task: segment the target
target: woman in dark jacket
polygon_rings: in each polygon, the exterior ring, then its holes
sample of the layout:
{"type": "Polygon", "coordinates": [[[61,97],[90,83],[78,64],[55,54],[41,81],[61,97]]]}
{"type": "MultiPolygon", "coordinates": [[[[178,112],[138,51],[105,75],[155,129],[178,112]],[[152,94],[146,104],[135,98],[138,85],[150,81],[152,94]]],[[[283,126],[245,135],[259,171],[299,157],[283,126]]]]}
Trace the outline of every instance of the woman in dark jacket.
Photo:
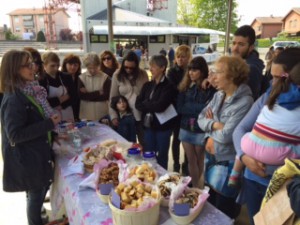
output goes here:
{"type": "Polygon", "coordinates": [[[179,138],[182,142],[183,147],[189,163],[188,164],[189,173],[192,179],[192,183],[193,187],[198,187],[203,188],[203,184],[200,183],[200,178],[204,168],[204,138],[205,132],[200,129],[197,123],[197,119],[199,114],[211,100],[215,92],[215,88],[208,88],[205,90],[201,88],[201,84],[208,76],[208,65],[203,57],[199,56],[192,59],[188,66],[188,69],[182,81],[179,86],[179,94],[177,100],[177,110],[181,118],[179,138]]]}
{"type": "Polygon", "coordinates": [[[11,50],[3,56],[0,72],[1,82],[0,88],[4,95],[3,101],[1,107],[1,124],[2,146],[2,154],[4,163],[3,174],[3,190],[9,192],[17,192],[26,191],[27,203],[27,216],[29,225],[42,225],[41,210],[44,199],[49,186],[53,180],[54,165],[53,160],[53,153],[51,147],[51,131],[60,121],[60,114],[49,114],[49,105],[46,99],[46,91],[34,81],[33,64],[31,56],[29,52],[23,51],[11,50]],[[37,94],[36,90],[41,90],[43,94],[43,98],[37,94]]]}
{"type": "Polygon", "coordinates": [[[45,73],[42,80],[39,80],[40,85],[44,87],[47,91],[48,96],[48,100],[51,106],[61,113],[62,120],[67,121],[74,121],[73,107],[76,91],[71,76],[58,70],[60,65],[60,60],[57,54],[53,52],[47,52],[42,55],[42,58],[44,66],[45,73]]]}
{"type": "Polygon", "coordinates": [[[165,76],[165,72],[168,64],[166,57],[162,55],[153,55],[149,63],[150,65],[150,70],[152,74],[152,81],[145,83],[142,89],[140,94],[137,98],[135,104],[136,108],[142,112],[142,118],[144,125],[145,131],[144,138],[145,142],[144,151],[156,151],[157,156],[157,160],[160,165],[166,169],[168,165],[168,153],[170,142],[170,137],[172,132],[174,121],[176,118],[176,116],[160,123],[157,116],[157,113],[163,113],[172,104],[174,109],[174,97],[176,94],[176,90],[172,84],[168,80],[165,76]]]}

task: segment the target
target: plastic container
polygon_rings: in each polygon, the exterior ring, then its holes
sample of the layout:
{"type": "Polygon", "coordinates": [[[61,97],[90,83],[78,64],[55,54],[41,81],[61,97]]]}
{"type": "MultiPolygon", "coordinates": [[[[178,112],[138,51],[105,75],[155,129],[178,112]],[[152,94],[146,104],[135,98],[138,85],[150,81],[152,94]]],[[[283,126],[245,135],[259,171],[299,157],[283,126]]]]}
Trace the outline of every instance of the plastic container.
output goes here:
{"type": "Polygon", "coordinates": [[[81,138],[80,133],[77,127],[76,126],[73,130],[73,134],[72,138],[74,139],[72,139],[74,147],[76,150],[76,152],[81,152],[82,139],[81,138]]]}
{"type": "Polygon", "coordinates": [[[143,162],[147,162],[151,164],[155,167],[157,165],[157,161],[155,152],[144,152],[143,155],[143,162]]]}
{"type": "Polygon", "coordinates": [[[126,161],[128,164],[133,163],[141,163],[142,161],[141,150],[138,148],[130,148],[129,150],[128,148],[127,158],[126,156],[126,161]]]}

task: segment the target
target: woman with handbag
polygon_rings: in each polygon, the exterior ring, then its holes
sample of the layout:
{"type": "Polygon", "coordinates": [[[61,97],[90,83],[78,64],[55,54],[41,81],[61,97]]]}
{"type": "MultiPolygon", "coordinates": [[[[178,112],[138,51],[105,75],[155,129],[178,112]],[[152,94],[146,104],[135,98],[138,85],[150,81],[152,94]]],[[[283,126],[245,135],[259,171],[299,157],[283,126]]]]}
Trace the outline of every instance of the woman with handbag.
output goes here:
{"type": "Polygon", "coordinates": [[[252,93],[250,88],[246,83],[248,78],[249,68],[245,61],[238,57],[232,56],[223,56],[216,61],[215,66],[210,72],[215,85],[218,91],[214,96],[210,103],[203,109],[198,118],[198,125],[206,134],[206,143],[205,148],[206,152],[205,173],[205,179],[207,184],[211,187],[209,201],[215,206],[231,218],[235,218],[239,209],[235,202],[238,192],[237,188],[228,186],[228,179],[233,166],[236,152],[233,145],[232,136],[234,129],[250,108],[253,102],[252,93]]]}

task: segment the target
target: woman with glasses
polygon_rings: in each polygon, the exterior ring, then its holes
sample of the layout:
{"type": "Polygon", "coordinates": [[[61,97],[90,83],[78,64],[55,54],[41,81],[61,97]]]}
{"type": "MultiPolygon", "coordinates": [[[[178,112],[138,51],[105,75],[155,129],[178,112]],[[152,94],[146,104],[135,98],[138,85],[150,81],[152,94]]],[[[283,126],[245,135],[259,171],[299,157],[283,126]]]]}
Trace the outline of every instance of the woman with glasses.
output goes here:
{"type": "Polygon", "coordinates": [[[235,202],[239,190],[235,187],[228,186],[228,181],[234,162],[236,153],[233,144],[232,135],[235,128],[248,111],[253,103],[252,93],[250,88],[246,83],[248,78],[249,68],[245,61],[239,57],[235,56],[223,56],[216,61],[214,69],[210,71],[215,86],[218,91],[208,105],[203,109],[198,118],[198,125],[205,133],[206,142],[205,145],[206,154],[205,171],[205,178],[206,182],[210,187],[210,196],[208,200],[215,206],[231,218],[234,218],[238,215],[240,207],[235,202]]]}
{"type": "Polygon", "coordinates": [[[75,120],[78,121],[79,119],[79,115],[80,101],[78,92],[78,82],[79,76],[81,73],[81,62],[79,56],[78,56],[74,54],[69,54],[64,57],[64,58],[61,71],[70,75],[71,75],[72,78],[75,91],[74,96],[72,108],[73,108],[74,116],[75,120]]]}
{"type": "Polygon", "coordinates": [[[135,107],[142,112],[143,124],[145,131],[145,137],[144,152],[156,151],[157,162],[165,169],[168,170],[168,156],[171,134],[177,114],[174,107],[175,103],[174,97],[176,94],[176,90],[166,77],[165,75],[168,64],[168,61],[166,57],[160,54],[152,56],[149,63],[152,76],[152,80],[144,84],[142,89],[136,100],[135,107]],[[168,118],[162,119],[159,113],[161,113],[168,118]],[[165,110],[170,109],[169,114],[166,114],[165,110]],[[174,116],[168,116],[172,114],[174,116]]]}
{"type": "MultiPolygon", "coordinates": [[[[112,78],[112,82],[110,94],[110,100],[116,96],[122,95],[126,97],[128,101],[129,105],[133,112],[135,118],[137,134],[139,143],[143,146],[144,145],[143,136],[143,128],[141,122],[141,113],[135,106],[136,98],[140,93],[143,86],[148,80],[148,76],[145,70],[139,68],[139,61],[137,55],[131,50],[123,59],[121,66],[114,74],[112,78]]],[[[111,107],[109,113],[113,126],[118,127],[119,124],[118,115],[111,107]]]]}
{"type": "Polygon", "coordinates": [[[93,53],[87,53],[83,58],[83,64],[87,69],[87,71],[83,73],[79,76],[79,80],[78,85],[80,101],[80,119],[86,119],[95,121],[99,120],[108,114],[108,103],[111,84],[111,80],[107,74],[103,73],[100,69],[100,59],[97,54],[92,52],[93,53]]]}
{"type": "Polygon", "coordinates": [[[106,50],[102,52],[101,51],[100,56],[99,54],[101,64],[100,65],[100,70],[105,73],[110,77],[112,77],[115,71],[118,69],[119,65],[115,56],[111,51],[106,50]]]}
{"type": "Polygon", "coordinates": [[[41,211],[47,190],[53,181],[54,171],[54,161],[52,147],[52,139],[51,132],[60,121],[61,119],[60,115],[54,112],[46,100],[46,90],[37,83],[34,79],[33,60],[29,52],[25,51],[11,50],[3,55],[0,71],[0,88],[4,95],[3,101],[1,107],[1,124],[2,146],[2,155],[4,164],[3,169],[3,189],[7,192],[26,192],[27,210],[28,225],[42,225],[41,211]]]}
{"type": "Polygon", "coordinates": [[[42,55],[42,58],[44,67],[44,71],[43,79],[39,81],[40,85],[44,87],[47,91],[48,95],[48,100],[51,106],[60,112],[63,121],[74,121],[74,117],[73,108],[72,109],[75,93],[76,91],[74,87],[73,81],[70,75],[59,71],[60,64],[60,60],[57,54],[53,52],[47,52],[42,55]]]}
{"type": "Polygon", "coordinates": [[[192,179],[192,183],[193,187],[203,188],[203,184],[200,184],[200,180],[204,167],[204,147],[203,145],[205,133],[200,129],[197,123],[197,118],[199,114],[212,98],[215,92],[215,88],[208,88],[204,90],[201,86],[203,80],[208,77],[208,66],[204,58],[199,56],[192,59],[188,66],[188,68],[178,88],[179,90],[179,94],[177,100],[177,111],[181,116],[179,138],[182,143],[185,153],[188,159],[188,164],[189,174],[192,179]]]}

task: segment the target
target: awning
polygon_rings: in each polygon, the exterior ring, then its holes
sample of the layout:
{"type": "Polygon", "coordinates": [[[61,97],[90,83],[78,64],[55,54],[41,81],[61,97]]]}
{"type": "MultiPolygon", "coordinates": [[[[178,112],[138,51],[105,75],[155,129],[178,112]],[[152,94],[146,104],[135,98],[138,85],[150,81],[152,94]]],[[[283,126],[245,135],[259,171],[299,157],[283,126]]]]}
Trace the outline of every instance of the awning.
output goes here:
{"type": "MultiPolygon", "coordinates": [[[[203,28],[183,27],[171,27],[149,26],[124,26],[117,25],[113,26],[114,35],[145,35],[147,36],[156,35],[177,34],[175,35],[184,34],[192,34],[196,35],[203,34],[212,34],[225,35],[225,32],[223,32],[215,30],[203,28]]],[[[94,34],[103,34],[108,35],[108,25],[94,25],[90,31],[90,32],[94,34]]]]}

